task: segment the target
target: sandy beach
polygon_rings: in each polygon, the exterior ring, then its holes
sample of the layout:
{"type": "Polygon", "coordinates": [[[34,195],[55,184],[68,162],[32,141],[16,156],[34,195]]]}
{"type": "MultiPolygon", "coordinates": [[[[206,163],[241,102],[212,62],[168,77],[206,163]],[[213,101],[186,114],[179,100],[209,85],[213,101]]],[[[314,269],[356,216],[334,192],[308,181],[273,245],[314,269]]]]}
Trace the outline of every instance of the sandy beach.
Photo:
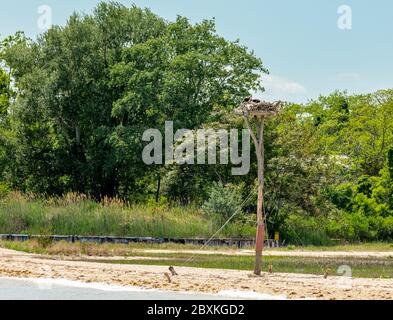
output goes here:
{"type": "Polygon", "coordinates": [[[66,279],[76,281],[100,283],[125,286],[132,286],[144,288],[180,292],[217,293],[228,290],[251,292],[276,296],[284,296],[290,299],[393,299],[393,279],[366,279],[362,278],[346,279],[335,276],[330,276],[326,279],[321,275],[317,275],[278,273],[265,273],[260,277],[253,276],[251,272],[245,271],[180,267],[175,268],[179,276],[172,277],[172,283],[163,274],[169,270],[165,266],[125,265],[99,263],[82,261],[73,261],[66,257],[49,257],[23,253],[5,249],[0,249],[0,276],[19,278],[39,278],[66,279]]]}

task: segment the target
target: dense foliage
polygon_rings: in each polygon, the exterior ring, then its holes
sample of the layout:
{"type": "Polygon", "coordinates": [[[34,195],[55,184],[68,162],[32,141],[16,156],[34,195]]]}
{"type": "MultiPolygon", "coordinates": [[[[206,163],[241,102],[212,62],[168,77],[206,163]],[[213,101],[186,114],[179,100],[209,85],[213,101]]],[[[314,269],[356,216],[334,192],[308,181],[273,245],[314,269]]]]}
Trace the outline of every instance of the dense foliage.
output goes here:
{"type": "Polygon", "coordinates": [[[393,142],[393,90],[386,90],[366,95],[350,96],[338,92],[303,106],[290,104],[275,123],[273,148],[268,161],[268,208],[270,223],[296,242],[324,243],[329,239],[366,240],[389,240],[393,238],[393,190],[391,168],[391,161],[393,142]]]}
{"type": "MultiPolygon", "coordinates": [[[[228,41],[216,34],[214,20],[192,24],[183,16],[172,22],[167,22],[146,9],[124,6],[117,3],[100,3],[91,15],[73,14],[64,27],[55,26],[34,41],[20,33],[2,40],[0,50],[0,197],[9,190],[53,196],[59,196],[72,192],[88,195],[98,200],[108,197],[116,197],[135,203],[148,203],[154,200],[172,204],[204,206],[206,212],[227,216],[252,192],[253,198],[242,206],[246,216],[255,213],[255,193],[256,161],[253,157],[251,172],[245,176],[232,176],[230,165],[200,166],[148,166],[142,163],[142,132],[149,127],[163,130],[166,120],[173,120],[176,128],[243,128],[242,119],[234,116],[232,111],[244,97],[257,90],[262,90],[260,76],[267,72],[261,60],[238,42],[228,41]]],[[[266,123],[266,209],[268,230],[280,231],[285,240],[300,243],[328,243],[331,239],[362,240],[393,240],[393,90],[384,90],[372,94],[354,95],[338,92],[303,105],[286,103],[280,115],[266,123]]]]}
{"type": "Polygon", "coordinates": [[[4,41],[1,54],[4,64],[15,83],[18,95],[11,108],[12,115],[9,126],[14,135],[11,158],[7,170],[11,187],[26,191],[55,194],[73,191],[89,194],[97,198],[108,196],[131,197],[145,192],[146,183],[157,176],[157,168],[145,167],[141,160],[142,148],[141,133],[148,128],[161,128],[166,120],[174,120],[176,128],[197,128],[209,119],[214,108],[231,109],[236,101],[247,94],[249,90],[259,88],[259,73],[264,71],[261,61],[236,42],[229,42],[215,34],[214,21],[204,21],[194,26],[181,16],[174,23],[168,23],[147,10],[143,10],[136,7],[128,8],[116,3],[101,3],[91,15],[83,16],[75,14],[70,17],[65,27],[53,27],[34,42],[19,34],[4,41]]]}

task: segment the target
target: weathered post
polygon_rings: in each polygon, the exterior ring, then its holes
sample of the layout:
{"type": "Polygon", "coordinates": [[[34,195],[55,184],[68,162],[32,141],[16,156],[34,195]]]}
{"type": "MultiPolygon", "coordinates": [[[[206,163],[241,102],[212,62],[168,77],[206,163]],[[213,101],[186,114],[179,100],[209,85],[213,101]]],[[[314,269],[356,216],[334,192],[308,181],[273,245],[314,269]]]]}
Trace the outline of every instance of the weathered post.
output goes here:
{"type": "Polygon", "coordinates": [[[265,159],[264,150],[264,123],[266,118],[273,116],[277,114],[281,105],[281,102],[275,102],[273,103],[262,101],[250,97],[245,99],[235,111],[236,114],[243,116],[252,138],[255,145],[258,167],[258,191],[257,214],[256,248],[255,264],[254,275],[260,275],[262,270],[262,255],[264,244],[265,235],[264,214],[264,157],[265,159]],[[256,127],[256,131],[254,132],[252,125],[254,120],[256,127]]]}

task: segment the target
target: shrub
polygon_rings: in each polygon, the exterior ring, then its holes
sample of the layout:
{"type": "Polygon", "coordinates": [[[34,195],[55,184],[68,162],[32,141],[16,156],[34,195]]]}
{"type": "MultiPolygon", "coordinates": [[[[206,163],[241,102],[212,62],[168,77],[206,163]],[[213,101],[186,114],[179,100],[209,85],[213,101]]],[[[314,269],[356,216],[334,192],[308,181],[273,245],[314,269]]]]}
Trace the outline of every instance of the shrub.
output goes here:
{"type": "Polygon", "coordinates": [[[330,240],[327,234],[326,230],[326,226],[325,219],[321,218],[310,217],[299,214],[290,214],[281,229],[282,238],[288,242],[286,243],[301,245],[325,245],[330,244],[330,240]]]}
{"type": "Polygon", "coordinates": [[[10,190],[8,186],[8,185],[5,184],[0,182],[0,199],[5,197],[9,194],[10,190]]]}
{"type": "Polygon", "coordinates": [[[231,185],[225,186],[221,183],[214,183],[209,194],[209,199],[205,203],[202,208],[203,212],[208,216],[215,218],[218,222],[223,223],[232,216],[236,213],[240,216],[242,214],[241,201],[241,197],[237,190],[231,185]]]}
{"type": "Polygon", "coordinates": [[[379,231],[379,236],[381,239],[388,240],[393,240],[393,216],[391,216],[383,219],[382,224],[379,231]]]}
{"type": "Polygon", "coordinates": [[[346,230],[346,238],[353,241],[356,240],[356,241],[367,240],[372,240],[372,235],[370,232],[370,226],[369,221],[366,216],[359,212],[350,213],[346,214],[344,220],[344,224],[348,226],[346,230]]]}
{"type": "Polygon", "coordinates": [[[338,186],[334,188],[334,187],[329,188],[325,191],[328,198],[335,205],[340,209],[346,209],[350,208],[352,197],[353,199],[353,194],[352,187],[351,183],[347,183],[338,186]]]}

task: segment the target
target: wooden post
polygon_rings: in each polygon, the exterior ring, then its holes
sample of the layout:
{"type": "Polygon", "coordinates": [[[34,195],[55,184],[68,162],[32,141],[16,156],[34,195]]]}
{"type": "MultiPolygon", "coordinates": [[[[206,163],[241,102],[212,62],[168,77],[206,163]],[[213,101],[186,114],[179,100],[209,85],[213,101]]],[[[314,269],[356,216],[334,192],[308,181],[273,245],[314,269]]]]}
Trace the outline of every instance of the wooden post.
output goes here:
{"type": "Polygon", "coordinates": [[[245,115],[245,120],[255,145],[258,165],[258,191],[257,214],[257,221],[256,244],[256,249],[254,275],[260,275],[262,270],[262,255],[264,244],[265,235],[264,216],[264,117],[260,117],[259,122],[257,125],[257,135],[259,131],[259,140],[251,127],[248,115],[245,115]]]}
{"type": "Polygon", "coordinates": [[[272,103],[255,99],[251,97],[246,97],[237,109],[234,110],[237,115],[243,115],[251,136],[254,142],[255,146],[258,164],[258,192],[257,215],[256,249],[255,262],[255,267],[254,271],[255,275],[260,275],[262,270],[262,255],[264,246],[265,232],[264,217],[265,219],[264,210],[264,165],[265,167],[264,158],[265,158],[264,151],[264,124],[265,118],[271,117],[277,115],[281,107],[281,102],[279,101],[272,103]],[[256,124],[257,130],[255,133],[250,123],[250,117],[256,118],[256,124]]]}

